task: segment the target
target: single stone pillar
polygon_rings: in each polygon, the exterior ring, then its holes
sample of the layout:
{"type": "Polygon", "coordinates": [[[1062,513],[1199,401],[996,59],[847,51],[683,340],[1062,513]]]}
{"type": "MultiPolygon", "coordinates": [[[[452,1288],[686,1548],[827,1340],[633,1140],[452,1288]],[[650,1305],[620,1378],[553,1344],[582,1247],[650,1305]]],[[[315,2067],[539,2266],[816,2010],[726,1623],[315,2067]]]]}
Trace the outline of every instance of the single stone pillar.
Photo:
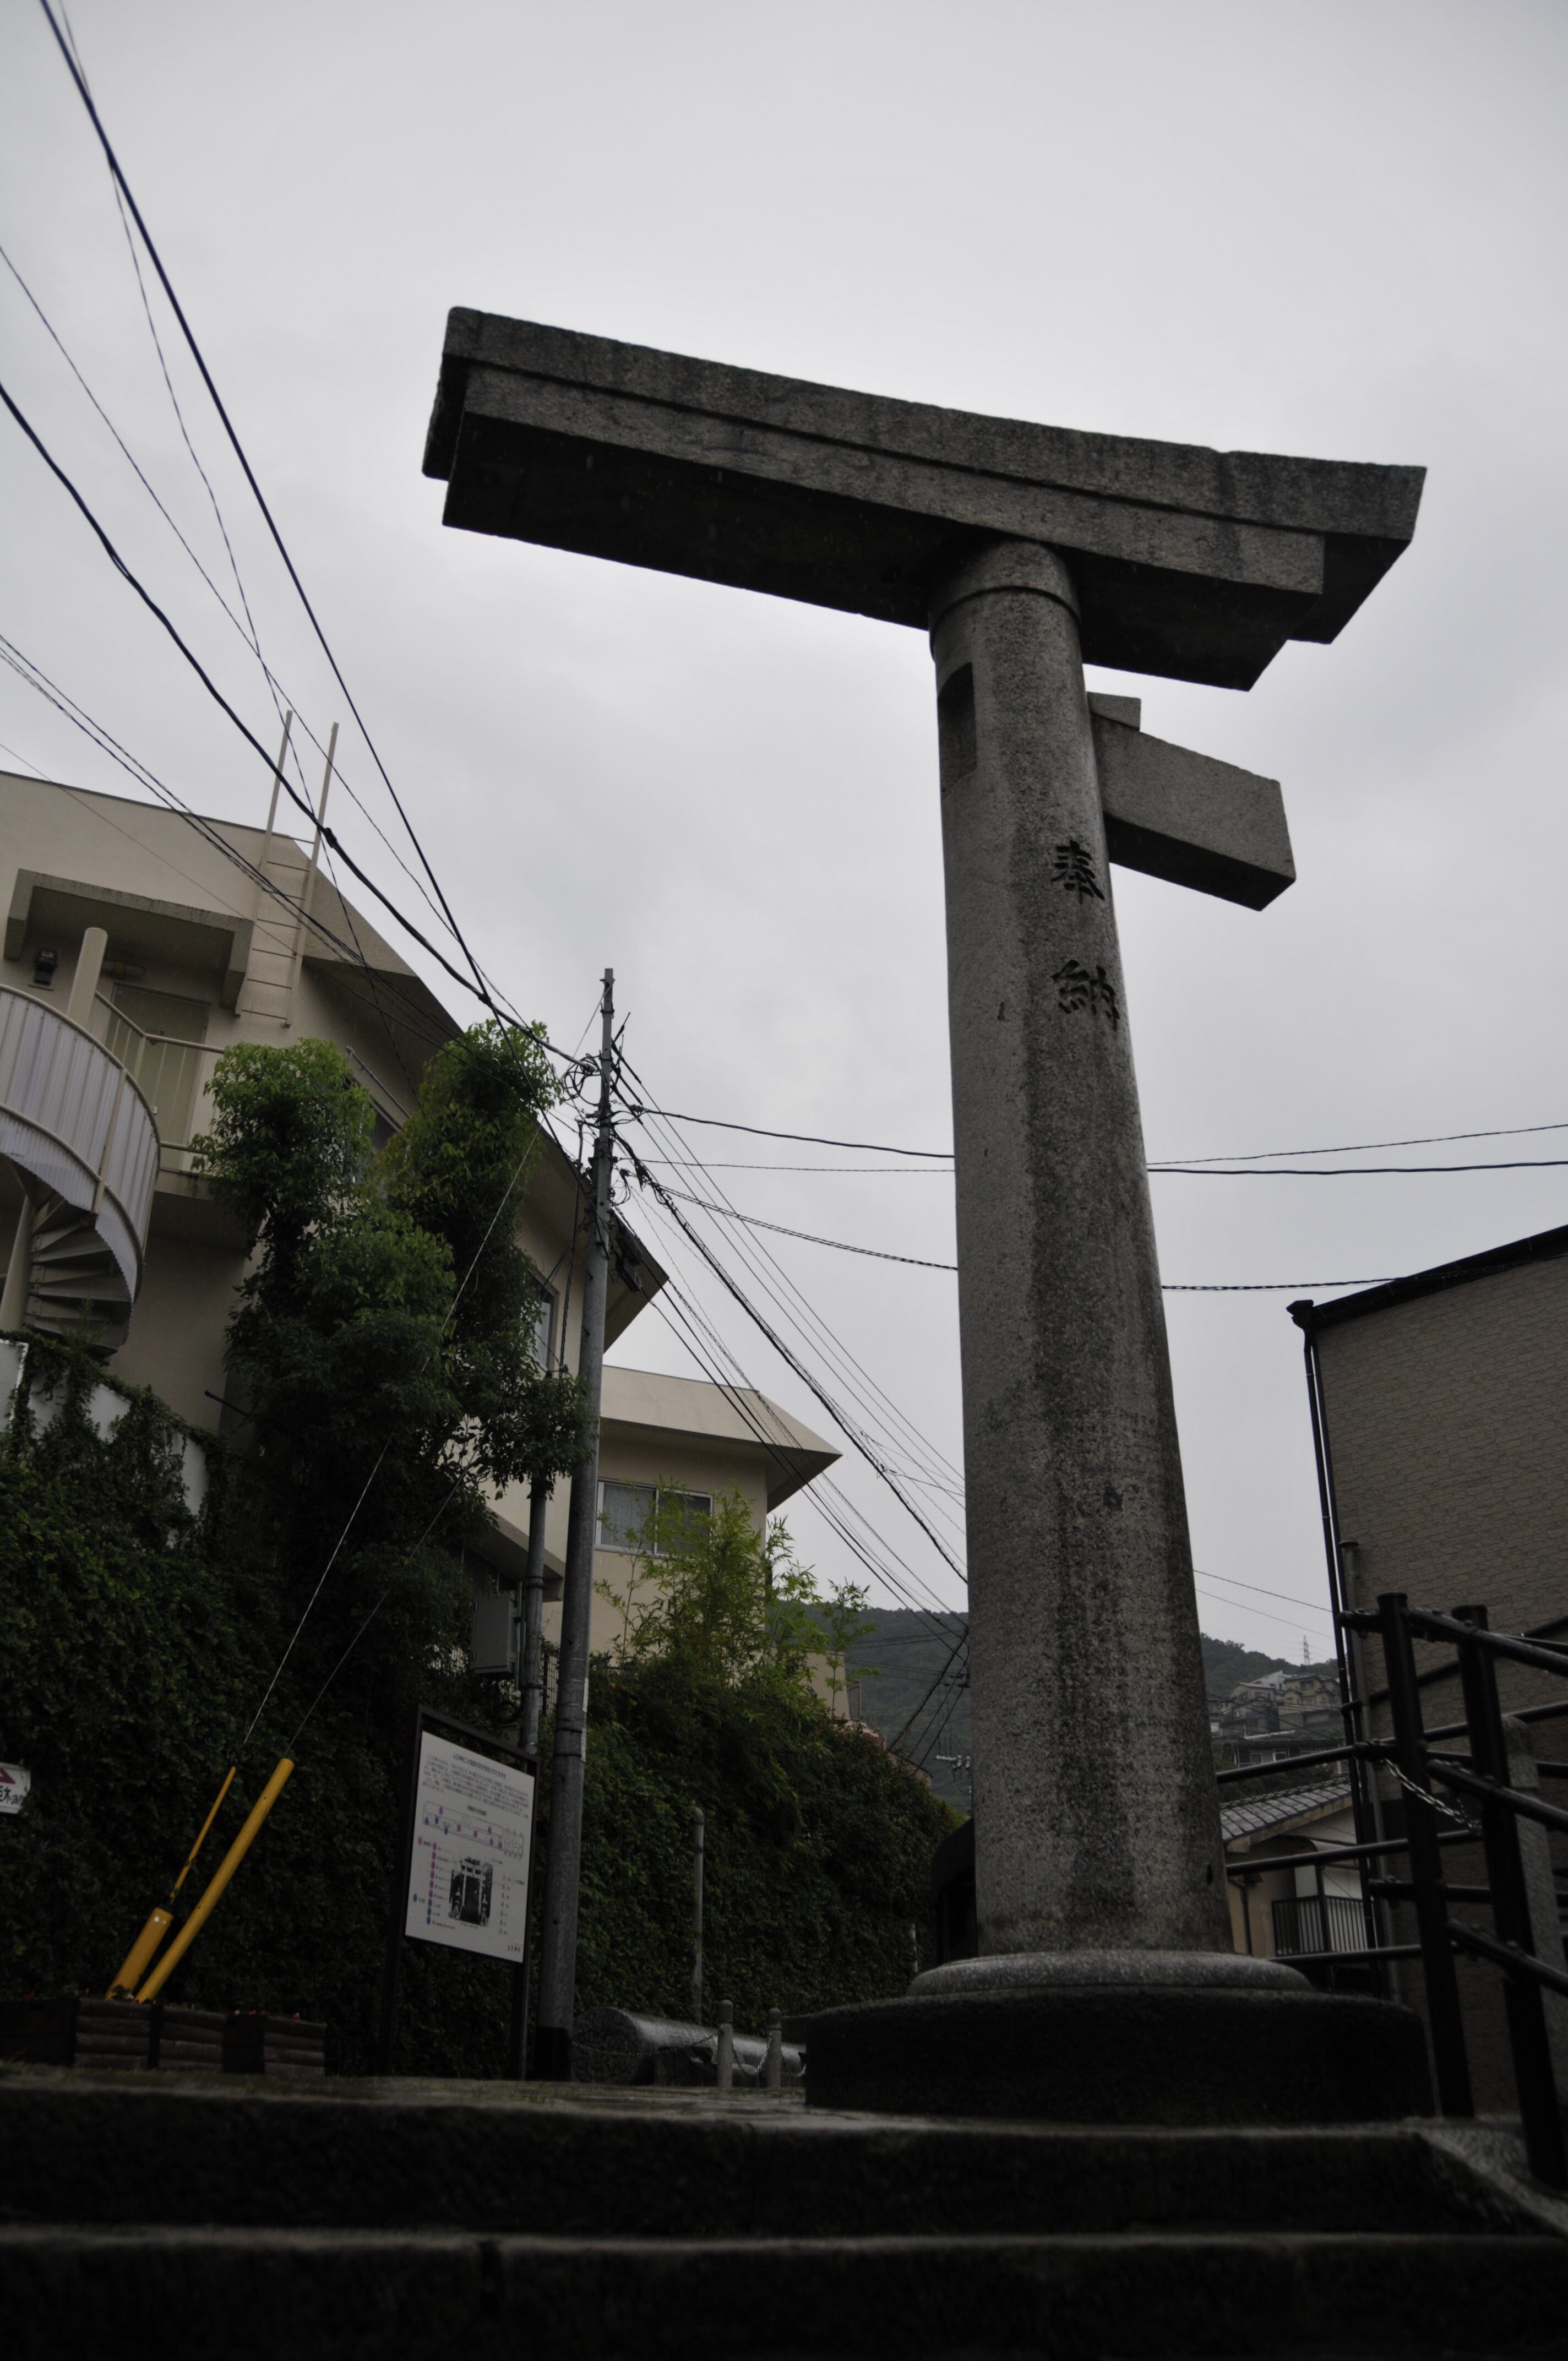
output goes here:
{"type": "Polygon", "coordinates": [[[998,542],[945,583],[933,605],[945,851],[969,1554],[977,1902],[981,1954],[1231,1950],[1186,1515],[1141,1125],[1072,580],[1059,556],[1035,544],[998,542]]]}

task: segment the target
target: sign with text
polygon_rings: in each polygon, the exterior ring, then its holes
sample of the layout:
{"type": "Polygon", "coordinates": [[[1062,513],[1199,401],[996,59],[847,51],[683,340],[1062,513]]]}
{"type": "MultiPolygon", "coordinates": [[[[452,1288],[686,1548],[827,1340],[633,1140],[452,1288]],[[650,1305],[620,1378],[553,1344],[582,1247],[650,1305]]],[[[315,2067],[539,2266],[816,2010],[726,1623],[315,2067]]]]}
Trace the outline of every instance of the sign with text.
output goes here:
{"type": "Polygon", "coordinates": [[[535,1776],[423,1730],[420,1730],[412,1836],[403,1932],[408,1937],[517,1964],[524,1960],[535,1776]]]}

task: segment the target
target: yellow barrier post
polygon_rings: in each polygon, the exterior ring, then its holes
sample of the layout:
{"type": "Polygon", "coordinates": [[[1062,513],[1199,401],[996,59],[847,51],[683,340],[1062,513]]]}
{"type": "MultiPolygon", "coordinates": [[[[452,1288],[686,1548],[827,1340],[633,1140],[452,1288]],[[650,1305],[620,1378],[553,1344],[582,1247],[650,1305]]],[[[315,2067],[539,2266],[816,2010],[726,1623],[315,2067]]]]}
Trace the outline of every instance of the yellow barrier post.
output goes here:
{"type": "MultiPolygon", "coordinates": [[[[104,1997],[113,1998],[121,1993],[132,1994],[172,1921],[172,1910],[154,1908],[104,1997]]],[[[170,1894],[171,1905],[188,1875],[236,1776],[237,1765],[231,1765],[170,1894]]]]}
{"type": "Polygon", "coordinates": [[[139,2003],[152,2000],[179,1963],[228,1884],[295,1767],[293,1760],[281,1758],[217,1871],[166,1954],[135,1996],[139,2003]]]}
{"type": "Polygon", "coordinates": [[[110,1999],[133,1996],[138,1981],[146,1970],[170,1926],[173,1923],[172,1913],[161,1907],[154,1907],[104,1996],[110,1999]]]}

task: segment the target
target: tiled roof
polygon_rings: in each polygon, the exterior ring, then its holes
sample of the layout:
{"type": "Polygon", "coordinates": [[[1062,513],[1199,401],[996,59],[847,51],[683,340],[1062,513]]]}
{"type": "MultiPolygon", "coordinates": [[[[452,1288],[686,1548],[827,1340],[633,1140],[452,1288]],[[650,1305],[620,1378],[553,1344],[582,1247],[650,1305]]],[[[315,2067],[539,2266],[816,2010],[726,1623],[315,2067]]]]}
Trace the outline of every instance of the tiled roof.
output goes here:
{"type": "Polygon", "coordinates": [[[1347,1804],[1350,1798],[1349,1784],[1343,1781],[1263,1794],[1251,1800],[1223,1806],[1221,1814],[1222,1834],[1226,1844],[1240,1837],[1255,1835],[1288,1823],[1301,1817],[1347,1804]]]}

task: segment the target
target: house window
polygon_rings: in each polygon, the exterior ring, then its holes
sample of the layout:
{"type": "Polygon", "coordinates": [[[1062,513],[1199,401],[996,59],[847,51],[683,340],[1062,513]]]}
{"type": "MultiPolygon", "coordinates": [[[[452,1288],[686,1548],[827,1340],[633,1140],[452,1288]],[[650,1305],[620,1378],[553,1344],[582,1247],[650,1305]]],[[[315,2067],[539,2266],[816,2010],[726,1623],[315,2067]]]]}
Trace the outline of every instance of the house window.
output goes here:
{"type": "Polygon", "coordinates": [[[711,1494],[608,1479],[599,1487],[599,1548],[629,1554],[644,1554],[644,1538],[652,1522],[660,1530],[652,1555],[665,1556],[678,1541],[680,1527],[712,1513],[711,1494]]]}
{"type": "Polygon", "coordinates": [[[546,1293],[537,1310],[530,1348],[536,1365],[543,1370],[550,1367],[556,1299],[553,1290],[546,1293]]]}

